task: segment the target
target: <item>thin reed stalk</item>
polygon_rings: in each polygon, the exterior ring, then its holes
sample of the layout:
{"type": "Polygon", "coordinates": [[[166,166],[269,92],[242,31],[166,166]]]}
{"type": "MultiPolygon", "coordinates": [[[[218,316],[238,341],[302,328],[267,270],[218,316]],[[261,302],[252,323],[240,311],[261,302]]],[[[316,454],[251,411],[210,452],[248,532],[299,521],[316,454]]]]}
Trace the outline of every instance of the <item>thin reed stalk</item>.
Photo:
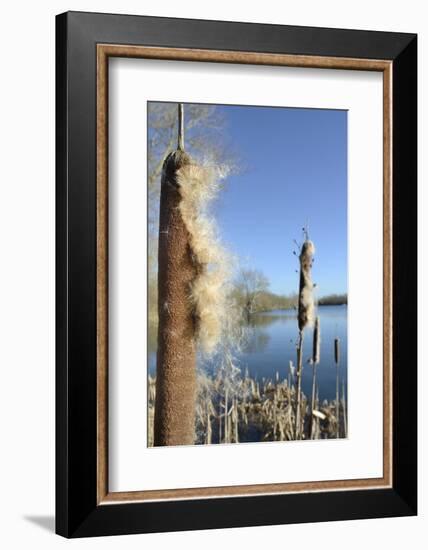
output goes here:
{"type": "Polygon", "coordinates": [[[337,337],[334,341],[334,355],[336,367],[336,419],[337,423],[336,432],[336,438],[339,438],[340,434],[340,420],[339,397],[339,376],[340,354],[340,341],[337,337]]]}
{"type": "Polygon", "coordinates": [[[276,441],[276,435],[277,429],[276,431],[277,423],[277,401],[276,386],[273,400],[273,440],[276,441]]]}
{"type": "Polygon", "coordinates": [[[294,368],[293,363],[290,359],[289,363],[288,380],[288,385],[291,390],[292,384],[292,382],[294,378],[294,368]]]}
{"type": "Polygon", "coordinates": [[[219,404],[218,425],[218,430],[219,436],[218,441],[219,445],[222,441],[222,415],[221,406],[222,408],[221,398],[219,404]]]}
{"type": "Polygon", "coordinates": [[[316,410],[316,380],[317,366],[320,360],[320,319],[321,318],[317,317],[315,322],[313,334],[313,341],[312,364],[313,371],[312,374],[312,388],[311,399],[310,422],[310,438],[314,440],[316,419],[314,418],[313,411],[316,410]]]}
{"type": "Polygon", "coordinates": [[[346,439],[347,435],[347,411],[346,406],[345,387],[345,383],[343,379],[342,382],[342,406],[343,422],[344,436],[346,439]]]}
{"type": "Polygon", "coordinates": [[[225,402],[224,423],[224,443],[228,443],[229,441],[228,417],[228,390],[226,387],[225,396],[225,402]]]}
{"type": "Polygon", "coordinates": [[[234,443],[239,443],[239,430],[238,432],[239,426],[238,403],[236,397],[234,400],[233,416],[233,420],[234,430],[233,429],[234,435],[234,443]]]}
{"type": "Polygon", "coordinates": [[[205,443],[207,444],[211,444],[212,442],[212,436],[211,417],[210,402],[207,398],[206,405],[206,436],[205,443]]]}
{"type": "Polygon", "coordinates": [[[299,333],[297,351],[296,409],[295,416],[295,439],[302,439],[303,432],[301,407],[302,403],[301,388],[303,365],[303,339],[304,329],[308,326],[312,324],[314,312],[313,285],[311,278],[311,271],[315,249],[314,244],[308,238],[307,230],[305,230],[306,239],[301,248],[299,257],[300,269],[299,288],[298,311],[298,325],[299,333]]]}
{"type": "MultiPolygon", "coordinates": [[[[320,437],[320,421],[318,416],[316,416],[316,427],[315,432],[314,439],[319,439],[320,437]]],[[[318,411],[319,409],[319,387],[317,383],[316,388],[316,409],[314,410],[318,411]]]]}
{"type": "Polygon", "coordinates": [[[297,359],[296,382],[296,400],[295,423],[295,439],[301,439],[302,434],[301,417],[301,407],[302,395],[301,388],[303,365],[303,330],[299,331],[299,336],[297,348],[297,359]]]}

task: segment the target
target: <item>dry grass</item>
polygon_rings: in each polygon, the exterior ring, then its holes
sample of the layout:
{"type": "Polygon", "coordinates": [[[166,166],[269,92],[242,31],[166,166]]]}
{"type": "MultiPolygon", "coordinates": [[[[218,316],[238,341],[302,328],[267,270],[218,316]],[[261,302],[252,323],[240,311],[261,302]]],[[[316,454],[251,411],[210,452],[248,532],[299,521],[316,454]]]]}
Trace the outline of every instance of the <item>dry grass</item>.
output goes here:
{"type": "MultiPolygon", "coordinates": [[[[217,376],[213,378],[204,373],[198,373],[198,393],[196,407],[196,428],[195,444],[238,443],[260,441],[290,441],[295,439],[296,386],[285,379],[281,379],[278,372],[274,380],[259,381],[246,375],[238,378],[236,390],[224,390],[222,377],[217,376]]],[[[302,431],[299,439],[326,439],[335,438],[339,428],[346,435],[346,414],[342,414],[340,419],[337,415],[336,402],[326,400],[319,404],[317,395],[314,409],[306,396],[301,394],[302,431]],[[312,424],[312,417],[316,417],[316,423],[312,424]]],[[[155,378],[149,376],[148,383],[148,445],[153,446],[153,415],[155,396],[155,378]]]]}

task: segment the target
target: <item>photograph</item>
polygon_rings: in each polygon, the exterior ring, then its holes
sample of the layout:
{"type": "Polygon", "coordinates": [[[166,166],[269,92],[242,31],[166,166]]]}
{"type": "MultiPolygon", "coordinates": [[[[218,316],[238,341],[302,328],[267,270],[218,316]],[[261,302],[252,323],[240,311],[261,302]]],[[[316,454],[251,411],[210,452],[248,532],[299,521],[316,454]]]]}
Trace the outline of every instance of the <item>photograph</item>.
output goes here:
{"type": "Polygon", "coordinates": [[[347,338],[348,316],[348,111],[343,109],[160,102],[147,101],[147,333],[147,385],[147,447],[346,439],[349,427],[347,407],[348,383],[347,338]]]}

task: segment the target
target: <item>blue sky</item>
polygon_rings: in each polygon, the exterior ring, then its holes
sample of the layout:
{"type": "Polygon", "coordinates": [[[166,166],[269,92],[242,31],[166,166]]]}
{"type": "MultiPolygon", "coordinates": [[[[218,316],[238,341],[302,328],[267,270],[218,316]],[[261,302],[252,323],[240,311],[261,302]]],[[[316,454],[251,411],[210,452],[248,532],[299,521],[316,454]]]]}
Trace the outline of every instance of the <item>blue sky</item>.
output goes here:
{"type": "Polygon", "coordinates": [[[218,106],[219,111],[225,116],[228,139],[238,153],[244,169],[238,174],[231,176],[215,210],[224,243],[250,267],[261,270],[269,278],[272,292],[287,294],[297,290],[297,259],[292,253],[296,248],[292,239],[302,242],[302,227],[308,222],[310,237],[317,248],[312,277],[318,288],[318,296],[347,291],[347,111],[256,107],[218,106]]]}

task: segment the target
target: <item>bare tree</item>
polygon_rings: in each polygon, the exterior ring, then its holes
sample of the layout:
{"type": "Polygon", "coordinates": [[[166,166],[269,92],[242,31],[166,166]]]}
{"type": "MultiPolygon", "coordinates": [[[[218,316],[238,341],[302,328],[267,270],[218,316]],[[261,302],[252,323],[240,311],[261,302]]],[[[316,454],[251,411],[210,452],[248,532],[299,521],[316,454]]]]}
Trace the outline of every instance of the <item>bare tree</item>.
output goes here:
{"type": "Polygon", "coordinates": [[[241,269],[236,280],[236,290],[240,295],[242,302],[242,306],[245,313],[248,317],[256,310],[258,300],[261,294],[269,289],[269,281],[265,275],[260,270],[250,269],[241,269]]]}

